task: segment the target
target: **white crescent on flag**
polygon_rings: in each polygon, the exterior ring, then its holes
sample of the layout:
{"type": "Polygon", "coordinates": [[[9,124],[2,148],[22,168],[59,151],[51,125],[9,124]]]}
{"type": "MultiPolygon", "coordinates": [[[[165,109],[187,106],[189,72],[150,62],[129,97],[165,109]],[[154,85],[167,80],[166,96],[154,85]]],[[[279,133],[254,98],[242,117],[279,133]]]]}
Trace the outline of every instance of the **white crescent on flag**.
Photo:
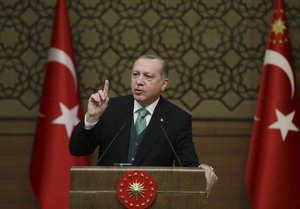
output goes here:
{"type": "Polygon", "coordinates": [[[67,54],[62,50],[57,48],[51,47],[48,52],[48,62],[53,61],[53,62],[57,62],[66,66],[69,71],[70,71],[73,77],[75,86],[75,93],[77,90],[77,80],[76,76],[75,67],[73,62],[69,55],[67,54]]]}
{"type": "Polygon", "coordinates": [[[267,49],[265,54],[264,65],[270,64],[279,67],[287,75],[290,82],[291,88],[291,98],[293,98],[295,90],[294,76],[292,70],[291,66],[287,59],[281,54],[278,52],[273,50],[267,49]]]}
{"type": "MultiPolygon", "coordinates": [[[[276,51],[275,50],[267,49],[265,55],[264,61],[264,65],[270,64],[278,67],[286,74],[290,82],[291,88],[291,99],[293,98],[295,90],[294,76],[292,70],[290,63],[288,61],[283,55],[276,51]]],[[[260,118],[256,116],[255,116],[254,120],[256,121],[260,121],[260,118]]]]}

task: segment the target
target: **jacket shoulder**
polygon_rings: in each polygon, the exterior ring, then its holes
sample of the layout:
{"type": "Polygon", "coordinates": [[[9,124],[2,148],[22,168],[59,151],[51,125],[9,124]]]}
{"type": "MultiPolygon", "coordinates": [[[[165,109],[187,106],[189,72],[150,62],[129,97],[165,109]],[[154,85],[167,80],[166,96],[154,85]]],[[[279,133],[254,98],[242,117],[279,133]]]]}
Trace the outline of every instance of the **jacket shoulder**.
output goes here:
{"type": "Polygon", "coordinates": [[[191,114],[190,114],[183,109],[171,102],[163,98],[161,98],[160,104],[161,102],[161,107],[162,111],[166,112],[167,113],[172,112],[176,112],[177,115],[180,115],[186,117],[192,117],[191,114]]]}

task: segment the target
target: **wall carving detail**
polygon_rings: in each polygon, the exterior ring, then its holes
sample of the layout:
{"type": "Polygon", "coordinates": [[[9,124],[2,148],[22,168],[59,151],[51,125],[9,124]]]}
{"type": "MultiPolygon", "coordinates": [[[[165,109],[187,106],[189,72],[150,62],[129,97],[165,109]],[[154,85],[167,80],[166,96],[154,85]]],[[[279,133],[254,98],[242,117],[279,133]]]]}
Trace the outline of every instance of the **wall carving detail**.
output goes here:
{"type": "MultiPolygon", "coordinates": [[[[137,57],[143,54],[153,53],[158,54],[167,59],[170,67],[170,85],[164,96],[192,114],[194,119],[251,119],[255,110],[255,104],[258,91],[261,71],[273,5],[273,1],[267,0],[205,0],[201,1],[179,0],[133,0],[129,1],[115,0],[68,0],[68,7],[69,17],[73,39],[73,45],[79,79],[81,95],[84,107],[90,94],[103,86],[103,81],[108,78],[111,83],[110,93],[111,97],[130,93],[130,73],[133,62],[137,57]]],[[[46,63],[47,51],[49,46],[55,9],[55,0],[8,0],[0,2],[0,109],[0,118],[36,118],[41,94],[46,63]]],[[[294,60],[299,80],[300,54],[300,41],[299,37],[300,25],[300,2],[296,0],[285,0],[290,34],[292,40],[294,60]]]]}

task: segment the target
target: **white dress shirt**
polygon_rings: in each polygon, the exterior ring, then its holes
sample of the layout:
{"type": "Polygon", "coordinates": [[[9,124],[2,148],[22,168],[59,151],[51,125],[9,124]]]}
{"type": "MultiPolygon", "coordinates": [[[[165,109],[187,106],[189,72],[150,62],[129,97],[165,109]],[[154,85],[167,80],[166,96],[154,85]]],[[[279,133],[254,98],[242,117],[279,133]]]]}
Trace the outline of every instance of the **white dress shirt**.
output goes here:
{"type": "MultiPolygon", "coordinates": [[[[148,111],[150,113],[146,115],[146,125],[147,127],[150,121],[154,111],[159,101],[160,97],[151,104],[145,107],[148,111]]],[[[135,100],[134,101],[133,116],[134,120],[134,124],[135,124],[138,114],[138,110],[143,107],[135,100]]],[[[86,117],[87,117],[85,113],[84,125],[85,124],[84,128],[87,130],[89,130],[93,128],[99,120],[98,120],[94,123],[88,123],[86,117]]]]}

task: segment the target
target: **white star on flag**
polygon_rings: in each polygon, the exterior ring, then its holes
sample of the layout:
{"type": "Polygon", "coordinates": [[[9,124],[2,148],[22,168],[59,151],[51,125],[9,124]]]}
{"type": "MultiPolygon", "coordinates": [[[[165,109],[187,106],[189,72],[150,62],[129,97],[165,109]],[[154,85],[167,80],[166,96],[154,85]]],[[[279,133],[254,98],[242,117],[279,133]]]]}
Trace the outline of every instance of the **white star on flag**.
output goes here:
{"type": "Polygon", "coordinates": [[[287,115],[282,114],[278,109],[275,109],[276,113],[277,121],[275,122],[269,126],[269,129],[279,129],[281,133],[282,139],[284,142],[289,131],[292,131],[299,132],[299,130],[292,121],[294,117],[295,113],[295,111],[294,111],[287,115]]]}
{"type": "Polygon", "coordinates": [[[60,107],[62,114],[54,120],[51,122],[54,124],[60,124],[65,126],[67,133],[68,137],[70,138],[72,131],[74,126],[78,124],[79,120],[77,117],[78,109],[78,105],[74,106],[72,109],[68,109],[63,103],[60,103],[60,107]]]}

